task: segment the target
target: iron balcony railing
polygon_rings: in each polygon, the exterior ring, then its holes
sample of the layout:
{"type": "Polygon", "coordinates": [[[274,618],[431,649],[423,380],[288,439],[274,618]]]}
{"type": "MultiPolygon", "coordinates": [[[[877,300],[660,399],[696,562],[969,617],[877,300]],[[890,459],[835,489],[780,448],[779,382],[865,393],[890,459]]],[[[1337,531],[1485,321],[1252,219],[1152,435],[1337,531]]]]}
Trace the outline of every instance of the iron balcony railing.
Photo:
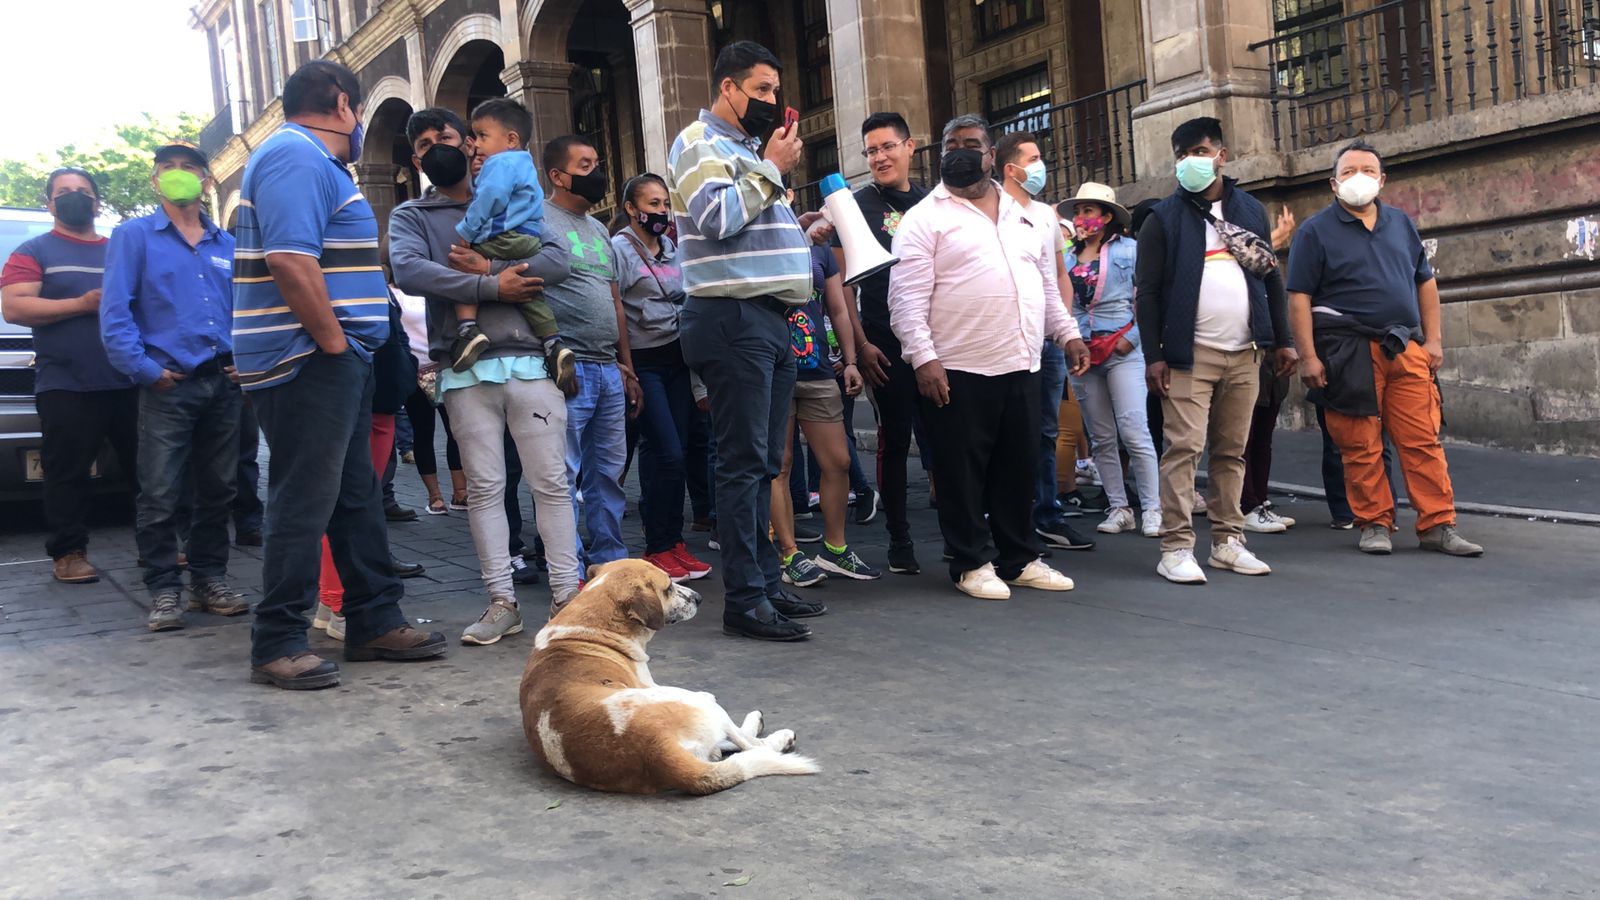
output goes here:
{"type": "Polygon", "coordinates": [[[214,158],[245,123],[244,108],[242,100],[229,103],[225,103],[210,122],[201,129],[198,140],[198,148],[209,159],[214,158]]]}
{"type": "Polygon", "coordinates": [[[1600,0],[1391,0],[1365,10],[1296,28],[1249,46],[1268,51],[1272,75],[1269,91],[1275,149],[1316,146],[1592,83],[1600,77],[1600,0]]]}
{"type": "MultiPolygon", "coordinates": [[[[993,137],[1022,129],[1034,133],[1050,174],[1050,193],[1065,195],[1087,180],[1118,186],[1137,180],[1137,168],[1134,150],[1132,109],[1144,100],[1146,81],[1140,80],[990,124],[993,137]]],[[[917,150],[912,163],[912,179],[928,185],[938,182],[941,142],[937,133],[929,144],[917,150]]]]}

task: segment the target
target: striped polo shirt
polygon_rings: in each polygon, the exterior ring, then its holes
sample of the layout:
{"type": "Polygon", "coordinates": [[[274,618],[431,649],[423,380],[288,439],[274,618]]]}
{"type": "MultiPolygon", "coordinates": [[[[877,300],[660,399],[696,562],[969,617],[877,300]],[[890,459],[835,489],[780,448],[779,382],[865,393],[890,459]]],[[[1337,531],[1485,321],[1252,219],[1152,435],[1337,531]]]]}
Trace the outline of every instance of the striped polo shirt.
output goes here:
{"type": "Polygon", "coordinates": [[[314,341],[288,307],[266,264],[267,254],[300,254],[318,259],[332,307],[354,351],[366,359],[388,338],[388,290],[379,259],[377,222],[369,204],[354,183],[345,164],[332,156],[318,139],[299,125],[286,124],[257,148],[246,167],[241,188],[234,259],[233,353],[242,388],[250,390],[282,385],[294,377],[307,357],[318,350],[314,341]]]}
{"type": "Polygon", "coordinates": [[[676,137],[669,156],[669,188],[679,236],[680,258],[685,290],[690,297],[743,298],[772,297],[792,306],[804,306],[811,297],[811,246],[785,196],[784,178],[774,165],[758,155],[759,139],[749,137],[703,108],[697,120],[676,137]]]}
{"type": "MultiPolygon", "coordinates": [[[[82,392],[128,389],[135,383],[112,366],[101,342],[99,314],[90,312],[32,328],[36,370],[35,393],[56,390],[82,392]]],[[[0,270],[0,286],[39,282],[38,298],[45,300],[67,300],[77,298],[101,287],[108,243],[104,236],[88,241],[54,230],[37,236],[19,245],[0,270]]]]}

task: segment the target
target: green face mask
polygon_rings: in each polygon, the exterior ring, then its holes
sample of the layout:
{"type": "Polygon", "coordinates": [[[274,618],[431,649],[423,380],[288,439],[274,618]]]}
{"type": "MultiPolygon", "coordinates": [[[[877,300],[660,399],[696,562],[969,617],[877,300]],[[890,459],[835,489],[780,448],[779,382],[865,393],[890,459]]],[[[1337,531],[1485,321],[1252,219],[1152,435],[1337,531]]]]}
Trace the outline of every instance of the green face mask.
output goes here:
{"type": "Polygon", "coordinates": [[[159,174],[157,178],[158,190],[164,198],[178,205],[187,205],[197,200],[202,195],[202,180],[192,172],[181,169],[169,169],[159,174]]]}

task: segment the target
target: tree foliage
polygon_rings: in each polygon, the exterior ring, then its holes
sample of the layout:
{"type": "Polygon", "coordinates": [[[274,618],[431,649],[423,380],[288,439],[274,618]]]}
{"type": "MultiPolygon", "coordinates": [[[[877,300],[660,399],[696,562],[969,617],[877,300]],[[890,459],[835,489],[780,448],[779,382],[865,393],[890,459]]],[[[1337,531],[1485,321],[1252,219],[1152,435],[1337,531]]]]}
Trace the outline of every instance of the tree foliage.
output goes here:
{"type": "Polygon", "coordinates": [[[87,149],[68,144],[49,154],[41,154],[30,160],[0,159],[0,205],[34,208],[43,207],[45,180],[50,171],[61,166],[77,166],[93,173],[100,187],[102,211],[125,218],[147,214],[160,203],[150,182],[154,151],[168,141],[179,139],[197,143],[200,131],[208,120],[194,114],[180,114],[172,119],[159,119],[145,113],[139,121],[115,126],[114,137],[102,145],[87,149]]]}

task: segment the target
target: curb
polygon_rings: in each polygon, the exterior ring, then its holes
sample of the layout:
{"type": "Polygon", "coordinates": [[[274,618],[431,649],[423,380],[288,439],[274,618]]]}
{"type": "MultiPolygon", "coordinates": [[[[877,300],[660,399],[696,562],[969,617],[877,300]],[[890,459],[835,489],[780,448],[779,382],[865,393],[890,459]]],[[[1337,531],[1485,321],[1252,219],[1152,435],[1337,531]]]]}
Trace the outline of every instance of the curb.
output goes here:
{"type": "MultiPolygon", "coordinates": [[[[1576,524],[1600,526],[1600,514],[1530,508],[1504,505],[1458,501],[1454,504],[1458,512],[1506,517],[1515,517],[1566,524],[1576,524]]],[[[1325,500],[1327,496],[1322,488],[1285,482],[1269,481],[1269,489],[1276,492],[1325,500]]],[[[1410,507],[1408,499],[1399,499],[1397,505],[1410,507]]]]}

